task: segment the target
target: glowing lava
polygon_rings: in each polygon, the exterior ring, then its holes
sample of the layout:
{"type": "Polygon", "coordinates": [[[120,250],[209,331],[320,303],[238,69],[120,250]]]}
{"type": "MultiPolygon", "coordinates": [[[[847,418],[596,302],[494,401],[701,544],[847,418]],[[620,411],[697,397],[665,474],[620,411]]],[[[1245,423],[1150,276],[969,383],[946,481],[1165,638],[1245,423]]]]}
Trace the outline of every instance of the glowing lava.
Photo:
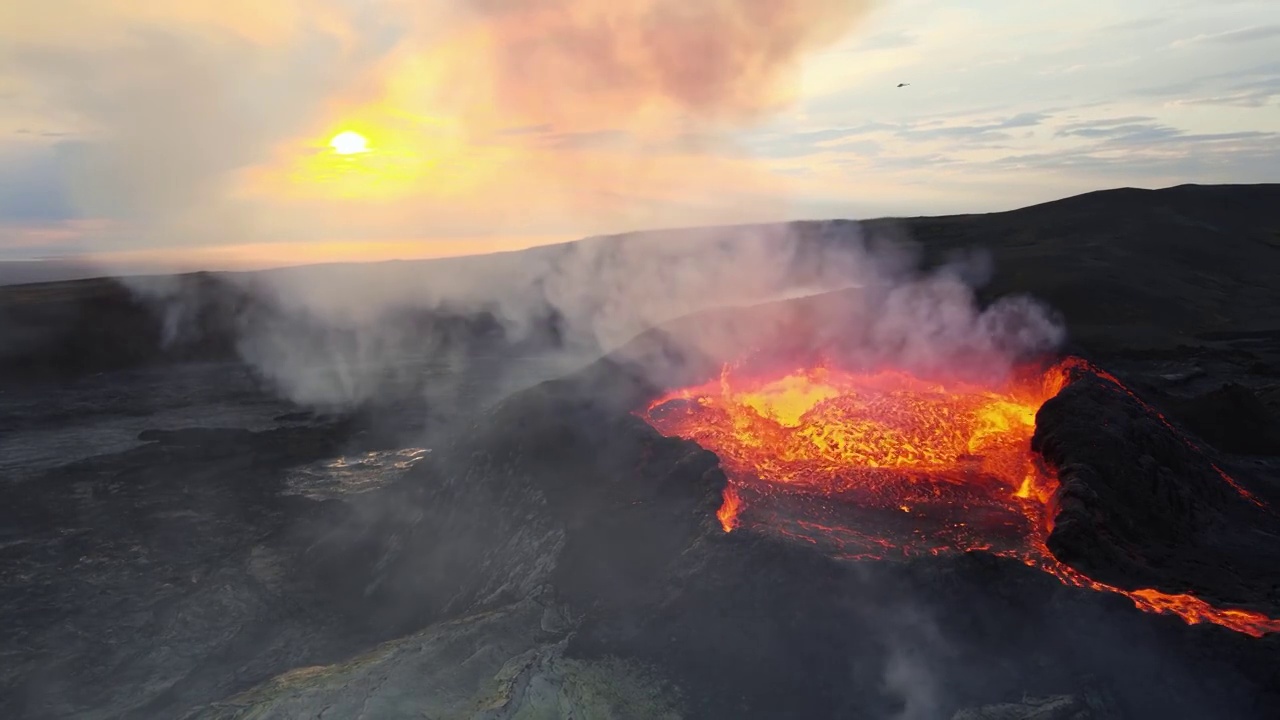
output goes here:
{"type": "Polygon", "coordinates": [[[1098,583],[1058,561],[1045,546],[1052,527],[1057,478],[1029,448],[1038,409],[1065,386],[1072,370],[1086,365],[1073,358],[1043,372],[1026,372],[996,386],[958,380],[922,379],[894,369],[855,374],[823,366],[770,376],[743,374],[726,367],[718,381],[674,392],[653,402],[642,416],[663,434],[691,440],[718,455],[729,482],[718,517],[726,533],[742,526],[811,543],[845,558],[876,558],[981,550],[1023,561],[1071,585],[1124,594],[1144,611],[1174,613],[1189,623],[1211,622],[1254,636],[1280,630],[1280,621],[1252,611],[1217,608],[1191,595],[1163,593],[1152,589],[1126,590],[1098,583]]]}

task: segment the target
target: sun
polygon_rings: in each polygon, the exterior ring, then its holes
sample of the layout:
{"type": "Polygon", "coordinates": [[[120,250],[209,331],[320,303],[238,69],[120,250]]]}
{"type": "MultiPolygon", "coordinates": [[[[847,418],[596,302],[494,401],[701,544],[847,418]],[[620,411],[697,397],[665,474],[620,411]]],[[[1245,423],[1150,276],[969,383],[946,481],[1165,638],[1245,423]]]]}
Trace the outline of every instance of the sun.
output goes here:
{"type": "Polygon", "coordinates": [[[353,131],[344,131],[334,136],[330,141],[329,145],[338,155],[347,155],[368,152],[368,140],[362,135],[353,131]]]}

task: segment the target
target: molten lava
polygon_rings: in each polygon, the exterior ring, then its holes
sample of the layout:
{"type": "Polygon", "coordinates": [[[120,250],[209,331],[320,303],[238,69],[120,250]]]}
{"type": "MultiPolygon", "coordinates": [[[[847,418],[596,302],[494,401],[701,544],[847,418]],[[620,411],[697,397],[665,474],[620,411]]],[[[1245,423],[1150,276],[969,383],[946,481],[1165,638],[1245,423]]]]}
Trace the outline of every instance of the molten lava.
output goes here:
{"type": "Polygon", "coordinates": [[[1029,448],[1038,409],[1068,383],[1071,370],[1084,364],[1073,358],[1044,372],[1024,373],[997,386],[958,380],[927,380],[893,369],[858,374],[821,366],[770,376],[740,374],[726,367],[717,381],[672,393],[652,403],[643,417],[661,433],[691,440],[718,455],[729,482],[718,517],[726,533],[740,526],[812,543],[845,558],[876,558],[980,550],[1018,559],[1074,586],[1124,594],[1145,612],[1173,612],[1188,623],[1211,622],[1254,636],[1280,630],[1280,621],[1252,611],[1217,608],[1191,595],[1164,593],[1151,589],[1129,591],[1098,583],[1057,560],[1045,545],[1052,527],[1057,478],[1029,448]]]}

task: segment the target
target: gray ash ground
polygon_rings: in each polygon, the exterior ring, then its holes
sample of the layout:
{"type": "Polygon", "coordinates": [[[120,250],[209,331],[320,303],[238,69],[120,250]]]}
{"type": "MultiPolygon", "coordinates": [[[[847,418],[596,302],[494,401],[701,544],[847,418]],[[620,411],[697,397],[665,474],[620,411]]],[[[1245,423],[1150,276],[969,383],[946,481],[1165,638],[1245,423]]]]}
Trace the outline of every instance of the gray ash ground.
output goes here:
{"type": "MultiPolygon", "coordinates": [[[[177,365],[5,383],[0,393],[0,718],[868,718],[977,720],[1047,718],[1272,718],[1280,716],[1280,636],[1255,637],[1136,610],[1124,597],[1066,586],[1041,571],[979,553],[891,562],[847,562],[781,539],[721,530],[715,516],[725,479],[713,454],[659,434],[631,413],[658,391],[610,359],[545,384],[539,360],[522,369],[500,358],[480,364],[443,404],[415,390],[343,414],[314,414],[282,402],[237,363],[177,365]]],[[[940,247],[1005,236],[1015,241],[998,284],[1025,271],[1068,316],[1079,353],[1113,373],[1175,426],[1171,429],[1103,383],[1081,382],[1043,410],[1037,441],[1070,481],[1053,547],[1068,563],[1119,586],[1149,585],[1280,615],[1280,519],[1226,493],[1206,462],[1213,461],[1272,508],[1280,508],[1280,333],[1265,327],[1278,289],[1259,280],[1276,266],[1267,216],[1241,207],[1280,207],[1266,189],[1240,194],[1217,216],[1225,190],[1168,194],[1199,222],[1161,206],[1131,213],[1159,253],[1122,252],[1129,235],[1099,236],[1096,255],[1072,253],[1094,276],[1059,259],[1061,245],[1028,238],[1029,228],[1062,228],[1054,213],[1093,221],[1129,195],[1088,196],[1083,210],[1059,204],[985,220],[938,220],[940,247]],[[1219,227],[1242,239],[1241,292],[1200,278],[1204,263],[1172,264],[1183,248],[1204,248],[1219,227]],[[1132,270],[1106,264],[1138,257],[1132,270]]]]}

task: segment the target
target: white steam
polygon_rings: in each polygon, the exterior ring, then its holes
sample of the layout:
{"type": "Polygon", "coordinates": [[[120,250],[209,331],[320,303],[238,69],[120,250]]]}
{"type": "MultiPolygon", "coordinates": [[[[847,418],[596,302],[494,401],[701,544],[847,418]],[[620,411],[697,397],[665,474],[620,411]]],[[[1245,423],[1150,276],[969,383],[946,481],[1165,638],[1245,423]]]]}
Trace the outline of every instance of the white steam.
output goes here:
{"type": "MultiPolygon", "coordinates": [[[[1063,329],[1046,307],[1027,297],[1008,297],[980,307],[970,277],[985,275],[981,261],[957,261],[926,273],[909,245],[866,238],[854,223],[719,228],[601,238],[517,253],[416,263],[339,267],[299,268],[242,277],[246,292],[286,310],[277,320],[243,326],[238,345],[241,355],[292,400],[311,405],[347,406],[406,387],[428,365],[460,369],[477,359],[466,335],[476,328],[458,329],[440,318],[491,316],[498,341],[479,352],[498,352],[538,337],[555,339],[531,346],[563,371],[617,349],[647,330],[692,314],[671,327],[668,337],[682,354],[731,363],[748,352],[795,343],[804,350],[832,350],[850,362],[884,364],[924,371],[961,367],[999,374],[1024,356],[1052,351],[1064,338],[1063,329]],[[750,305],[851,288],[814,304],[801,300],[739,313],[734,320],[694,314],[713,308],[750,305]]],[[[652,362],[640,356],[641,369],[659,384],[673,378],[669,358],[652,362]]]]}

